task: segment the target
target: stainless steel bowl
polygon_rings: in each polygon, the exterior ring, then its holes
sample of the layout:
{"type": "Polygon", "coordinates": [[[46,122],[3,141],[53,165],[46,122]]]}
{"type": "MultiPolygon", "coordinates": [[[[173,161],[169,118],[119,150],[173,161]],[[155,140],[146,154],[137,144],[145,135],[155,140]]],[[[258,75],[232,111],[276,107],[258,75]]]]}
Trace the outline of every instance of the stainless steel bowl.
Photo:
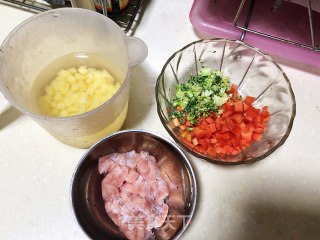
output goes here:
{"type": "MultiPolygon", "coordinates": [[[[102,198],[101,187],[101,182],[104,176],[98,173],[98,158],[116,152],[121,153],[134,150],[138,152],[147,151],[165,166],[169,166],[176,171],[181,179],[184,201],[184,207],[177,210],[167,202],[169,206],[170,226],[174,225],[174,229],[168,229],[168,224],[155,231],[155,239],[178,239],[186,230],[191,220],[194,213],[197,199],[197,186],[194,172],[189,161],[182,151],[174,144],[160,136],[150,132],[138,130],[124,130],[111,135],[103,139],[91,147],[84,155],[81,159],[76,169],[72,179],[71,190],[71,199],[73,211],[77,221],[86,234],[93,239],[126,239],[119,229],[108,216],[104,208],[104,202],[102,198]]],[[[168,198],[170,200],[170,193],[168,198]]]]}

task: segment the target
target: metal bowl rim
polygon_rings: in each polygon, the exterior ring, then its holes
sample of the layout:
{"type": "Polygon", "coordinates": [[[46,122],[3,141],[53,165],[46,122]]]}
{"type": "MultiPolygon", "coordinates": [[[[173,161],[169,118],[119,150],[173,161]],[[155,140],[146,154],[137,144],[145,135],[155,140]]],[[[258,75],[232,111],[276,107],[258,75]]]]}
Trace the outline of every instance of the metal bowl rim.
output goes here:
{"type": "Polygon", "coordinates": [[[74,180],[77,174],[79,169],[87,157],[90,152],[97,146],[108,139],[112,138],[112,137],[126,133],[139,133],[148,134],[155,138],[160,139],[167,143],[177,151],[182,156],[184,161],[183,163],[186,167],[192,183],[191,200],[192,205],[190,211],[189,218],[185,222],[183,228],[179,232],[172,240],[176,240],[180,238],[187,229],[189,224],[191,223],[192,218],[194,214],[197,203],[198,193],[197,184],[195,174],[192,166],[190,162],[186,156],[180,148],[172,141],[154,132],[148,130],[138,129],[128,129],[126,130],[122,130],[109,135],[101,139],[91,146],[82,156],[80,160],[77,164],[71,178],[71,181],[69,189],[69,202],[72,212],[72,214],[78,225],[86,235],[88,238],[93,239],[88,234],[83,228],[78,219],[74,207],[74,200],[72,196],[74,188],[74,180]]]}

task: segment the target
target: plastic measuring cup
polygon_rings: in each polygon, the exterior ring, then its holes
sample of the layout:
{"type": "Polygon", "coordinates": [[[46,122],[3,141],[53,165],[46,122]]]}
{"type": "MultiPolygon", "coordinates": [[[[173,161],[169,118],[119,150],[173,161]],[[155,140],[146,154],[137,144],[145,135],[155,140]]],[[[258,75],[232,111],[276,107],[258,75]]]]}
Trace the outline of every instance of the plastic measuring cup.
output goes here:
{"type": "Polygon", "coordinates": [[[101,138],[120,129],[125,121],[128,105],[131,67],[144,61],[147,55],[147,47],[143,41],[134,37],[127,37],[118,25],[103,15],[93,11],[77,8],[61,8],[38,14],[28,19],[15,28],[4,41],[0,49],[0,89],[9,102],[15,107],[37,122],[53,136],[62,142],[75,147],[86,148],[101,138]],[[36,77],[42,69],[55,60],[63,56],[74,53],[85,53],[98,54],[105,57],[115,69],[108,69],[108,71],[116,73],[116,78],[121,84],[120,89],[107,101],[97,108],[85,113],[69,117],[48,117],[40,112],[34,93],[44,91],[40,87],[35,91],[31,91],[34,87],[36,77]]]}

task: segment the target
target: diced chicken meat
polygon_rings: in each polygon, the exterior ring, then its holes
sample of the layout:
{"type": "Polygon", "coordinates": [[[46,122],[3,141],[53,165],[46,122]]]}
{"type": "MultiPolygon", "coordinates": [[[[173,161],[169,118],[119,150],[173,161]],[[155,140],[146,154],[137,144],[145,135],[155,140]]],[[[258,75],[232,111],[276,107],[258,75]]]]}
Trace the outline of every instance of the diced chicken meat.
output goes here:
{"type": "Polygon", "coordinates": [[[186,202],[184,196],[184,194],[182,186],[182,180],[179,169],[178,168],[170,159],[165,156],[159,160],[160,174],[166,183],[169,190],[169,195],[166,202],[171,208],[174,208],[178,210],[182,210],[184,207],[186,202]]]}
{"type": "Polygon", "coordinates": [[[154,157],[145,152],[138,153],[134,151],[124,153],[114,153],[100,158],[98,168],[99,172],[105,176],[102,182],[102,194],[105,204],[105,210],[109,216],[129,240],[141,240],[150,239],[153,235],[153,229],[161,227],[165,221],[170,207],[164,202],[169,194],[169,189],[166,183],[162,177],[156,161],[154,157]]]}

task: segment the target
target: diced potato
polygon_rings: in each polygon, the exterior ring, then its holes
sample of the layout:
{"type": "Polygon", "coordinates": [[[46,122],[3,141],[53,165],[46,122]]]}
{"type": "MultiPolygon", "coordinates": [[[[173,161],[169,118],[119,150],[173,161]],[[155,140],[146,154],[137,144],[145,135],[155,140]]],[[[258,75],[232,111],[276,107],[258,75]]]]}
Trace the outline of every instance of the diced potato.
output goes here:
{"type": "Polygon", "coordinates": [[[65,104],[63,102],[59,102],[58,104],[57,102],[57,108],[61,110],[64,110],[65,108],[65,104]]]}
{"type": "Polygon", "coordinates": [[[114,84],[114,80],[111,76],[111,78],[109,77],[105,78],[104,77],[105,82],[109,85],[110,85],[114,84]]]}
{"type": "Polygon", "coordinates": [[[77,73],[77,72],[76,68],[72,68],[68,69],[68,70],[70,74],[73,74],[77,73]]]}
{"type": "Polygon", "coordinates": [[[77,80],[73,75],[68,75],[70,76],[66,77],[66,81],[70,83],[70,84],[74,84],[77,80]]]}
{"type": "Polygon", "coordinates": [[[62,110],[59,112],[59,116],[64,117],[65,117],[69,116],[69,112],[66,110],[62,110]]]}
{"type": "Polygon", "coordinates": [[[70,74],[68,70],[63,70],[65,69],[62,70],[58,72],[58,76],[59,76],[63,78],[65,78],[69,76],[70,74]]]}
{"type": "Polygon", "coordinates": [[[60,70],[57,74],[57,77],[49,84],[45,88],[45,94],[39,98],[39,104],[42,111],[49,116],[64,117],[72,116],[86,112],[98,107],[112,97],[117,92],[120,87],[120,83],[115,81],[115,80],[108,71],[104,69],[100,70],[85,66],[81,66],[78,68],[72,68],[60,70]]]}
{"type": "Polygon", "coordinates": [[[87,72],[87,67],[85,66],[81,66],[78,68],[78,72],[83,75],[86,75],[88,71],[87,72]]]}
{"type": "Polygon", "coordinates": [[[79,85],[75,84],[74,83],[71,87],[71,91],[75,93],[79,91],[79,85]]]}

